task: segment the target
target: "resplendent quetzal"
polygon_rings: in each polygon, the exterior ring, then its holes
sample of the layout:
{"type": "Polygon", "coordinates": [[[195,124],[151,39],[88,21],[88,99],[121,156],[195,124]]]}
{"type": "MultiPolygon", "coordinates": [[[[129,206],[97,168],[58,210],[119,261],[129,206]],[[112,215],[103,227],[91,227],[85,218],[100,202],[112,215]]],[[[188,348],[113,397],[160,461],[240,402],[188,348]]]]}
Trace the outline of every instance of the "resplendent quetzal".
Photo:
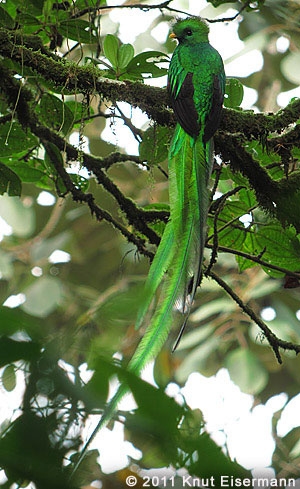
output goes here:
{"type": "MultiPolygon", "coordinates": [[[[170,328],[179,318],[182,325],[178,340],[179,340],[187,318],[200,280],[203,252],[206,236],[206,223],[209,203],[208,184],[211,175],[213,162],[213,136],[218,127],[222,108],[225,86],[225,77],[223,63],[220,55],[209,43],[208,38],[209,28],[206,22],[199,18],[194,17],[180,20],[174,24],[171,36],[179,40],[169,67],[168,88],[175,115],[178,121],[169,150],[169,185],[170,219],[166,226],[159,246],[150,268],[137,321],[137,327],[148,322],[145,334],[128,365],[129,371],[139,374],[146,364],[158,354],[168,335],[170,328]],[[158,299],[151,317],[149,310],[159,286],[161,286],[158,299]]],[[[113,398],[108,404],[96,429],[83,450],[81,460],[89,444],[97,432],[110,419],[120,400],[128,389],[122,384],[113,398]]]]}

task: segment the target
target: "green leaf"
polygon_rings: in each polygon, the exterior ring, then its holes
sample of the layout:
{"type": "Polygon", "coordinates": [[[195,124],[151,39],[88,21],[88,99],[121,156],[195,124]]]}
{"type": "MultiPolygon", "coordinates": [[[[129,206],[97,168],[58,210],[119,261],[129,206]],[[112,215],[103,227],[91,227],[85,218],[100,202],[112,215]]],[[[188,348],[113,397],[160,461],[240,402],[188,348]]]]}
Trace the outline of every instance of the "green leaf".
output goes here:
{"type": "Polygon", "coordinates": [[[211,334],[212,332],[212,328],[210,324],[206,325],[204,325],[185,334],[181,340],[176,350],[176,351],[180,351],[185,349],[194,347],[194,346],[198,345],[208,338],[211,334]]]}
{"type": "Polygon", "coordinates": [[[34,168],[28,164],[23,162],[14,162],[10,164],[8,164],[9,168],[15,172],[16,176],[17,174],[22,181],[23,182],[37,182],[41,180],[45,177],[45,173],[35,168],[34,168]]]}
{"type": "MultiPolygon", "coordinates": [[[[249,208],[247,204],[241,200],[237,200],[229,202],[225,203],[224,209],[220,213],[218,217],[218,225],[217,223],[218,230],[227,224],[234,220],[231,224],[218,233],[219,240],[219,244],[223,246],[227,246],[234,249],[241,249],[242,246],[247,234],[247,231],[242,229],[243,225],[237,218],[242,216],[248,213],[249,208]]],[[[209,216],[208,223],[210,227],[209,234],[210,236],[213,232],[214,218],[210,217],[209,216]]]]}
{"type": "Polygon", "coordinates": [[[146,161],[150,165],[157,166],[158,163],[165,161],[168,157],[168,148],[171,137],[171,132],[168,127],[162,126],[153,126],[146,130],[143,136],[143,140],[139,146],[139,154],[142,161],[146,161]]]}
{"type": "Polygon", "coordinates": [[[204,375],[206,374],[206,370],[208,359],[213,356],[215,352],[219,349],[220,343],[220,338],[212,336],[204,341],[190,353],[186,355],[184,359],[180,365],[177,369],[175,376],[176,380],[180,383],[184,383],[192,372],[198,371],[204,375]]]}
{"type": "Polygon", "coordinates": [[[114,294],[108,297],[106,301],[102,302],[100,306],[94,310],[97,316],[101,321],[106,321],[109,325],[113,322],[126,322],[134,320],[139,306],[139,299],[142,293],[140,285],[132,285],[124,289],[126,290],[119,290],[114,294]]]}
{"type": "Polygon", "coordinates": [[[142,74],[149,74],[148,78],[155,77],[160,77],[166,74],[168,70],[165,68],[161,68],[155,65],[160,62],[168,62],[170,58],[166,54],[159,51],[149,51],[138,54],[134,57],[127,66],[126,73],[133,75],[137,78],[142,78],[142,74]],[[156,60],[148,61],[153,59],[157,58],[156,60]]]}
{"type": "Polygon", "coordinates": [[[11,309],[5,306],[0,306],[0,335],[10,335],[18,331],[26,331],[31,337],[36,332],[40,325],[33,317],[28,315],[22,311],[18,308],[11,309]]]}
{"type": "MultiPolygon", "coordinates": [[[[73,101],[68,101],[64,103],[72,112],[73,114],[73,126],[76,127],[81,125],[81,120],[85,118],[94,114],[94,111],[92,107],[82,103],[75,100],[71,100],[73,101]],[[76,119],[80,121],[75,124],[76,119]]],[[[93,119],[84,121],[84,124],[86,124],[93,121],[91,120],[93,119]]]]}
{"type": "Polygon", "coordinates": [[[63,166],[63,161],[61,153],[57,146],[52,143],[48,143],[44,161],[45,165],[45,166],[50,173],[50,174],[55,175],[57,174],[56,168],[52,161],[54,159],[54,163],[58,163],[63,166]]]}
{"type": "Polygon", "coordinates": [[[260,164],[264,166],[271,165],[278,163],[278,166],[274,166],[273,168],[268,168],[268,172],[272,178],[276,180],[280,179],[284,177],[284,172],[281,166],[281,162],[280,155],[270,150],[267,151],[263,146],[263,145],[256,141],[252,141],[245,144],[245,148],[255,159],[259,161],[260,164]]]}
{"type": "Polygon", "coordinates": [[[26,237],[32,234],[35,228],[35,215],[32,207],[28,207],[23,204],[19,197],[9,197],[5,195],[0,197],[0,215],[12,228],[14,235],[20,237],[26,237]]]}
{"type": "Polygon", "coordinates": [[[212,5],[216,8],[223,4],[227,3],[231,3],[231,0],[209,0],[212,5]]]}
{"type": "Polygon", "coordinates": [[[0,250],[0,275],[1,279],[9,279],[12,277],[13,273],[13,264],[12,266],[13,257],[10,253],[3,250],[0,250]]]}
{"type": "Polygon", "coordinates": [[[253,206],[257,205],[257,201],[255,195],[253,191],[248,189],[241,189],[239,192],[239,196],[240,200],[246,204],[248,208],[255,207],[253,206]]]}
{"type": "Polygon", "coordinates": [[[85,44],[89,44],[97,42],[97,37],[91,32],[90,27],[90,22],[79,19],[73,19],[61,22],[57,30],[65,37],[85,44]]]}
{"type": "Polygon", "coordinates": [[[233,108],[234,107],[238,107],[242,103],[244,92],[243,86],[241,82],[237,79],[235,78],[227,78],[226,81],[225,92],[224,103],[225,107],[233,108]]]}
{"type": "Polygon", "coordinates": [[[1,6],[0,7],[0,25],[8,29],[13,29],[15,24],[15,22],[14,20],[5,9],[1,6]]]}
{"type": "Polygon", "coordinates": [[[16,378],[15,369],[13,365],[9,365],[3,370],[2,375],[1,383],[4,388],[7,392],[11,392],[16,386],[16,378]]]}
{"type": "MultiPolygon", "coordinates": [[[[271,224],[260,228],[256,235],[256,240],[262,248],[267,248],[262,258],[264,261],[280,267],[286,268],[292,271],[299,271],[300,267],[299,263],[300,259],[300,243],[295,231],[292,227],[284,229],[279,225],[271,224]]],[[[282,275],[281,272],[276,272],[266,267],[264,270],[272,276],[282,275]]]]}
{"type": "Polygon", "coordinates": [[[29,130],[25,133],[19,124],[15,122],[11,125],[11,122],[8,122],[0,126],[0,156],[13,156],[16,154],[23,152],[27,149],[31,148],[38,145],[38,140],[35,136],[31,134],[29,130]]]}
{"type": "Polygon", "coordinates": [[[34,15],[42,15],[42,11],[44,2],[44,0],[22,0],[21,4],[19,0],[12,0],[16,5],[16,6],[20,8],[21,6],[24,11],[29,11],[34,15]]]}
{"type": "Polygon", "coordinates": [[[264,367],[260,362],[257,356],[253,354],[250,350],[244,349],[237,349],[227,355],[225,361],[225,365],[229,372],[231,380],[240,387],[243,392],[254,395],[260,393],[266,385],[268,381],[268,373],[264,367]]]}
{"type": "Polygon", "coordinates": [[[48,18],[48,17],[51,13],[53,6],[53,0],[45,0],[44,2],[43,9],[43,13],[45,20],[46,23],[48,18]]]}
{"type": "MultiPolygon", "coordinates": [[[[170,208],[168,204],[160,203],[152,203],[143,207],[144,210],[155,211],[159,211],[170,212],[170,208]]],[[[167,223],[159,219],[156,221],[154,221],[148,224],[153,230],[161,236],[162,236],[164,230],[167,223]]]]}
{"type": "Polygon", "coordinates": [[[40,116],[43,122],[49,127],[57,131],[62,131],[62,133],[66,135],[71,129],[74,121],[74,116],[68,105],[64,103],[57,97],[48,93],[44,93],[42,97],[41,102],[39,107],[40,111],[40,116]]]}
{"type": "Polygon", "coordinates": [[[194,312],[193,312],[190,318],[192,322],[199,322],[207,319],[216,314],[234,311],[236,307],[234,303],[227,298],[219,298],[202,305],[194,312]]]}
{"type": "Polygon", "coordinates": [[[104,53],[106,57],[111,63],[114,68],[117,69],[118,65],[118,57],[119,43],[117,37],[111,34],[109,34],[105,37],[103,45],[104,53]]]}
{"type": "Polygon", "coordinates": [[[45,162],[46,166],[49,171],[49,175],[55,178],[56,189],[59,195],[63,195],[68,191],[62,179],[58,173],[56,169],[56,165],[64,166],[63,158],[60,151],[57,146],[52,143],[47,143],[46,147],[45,162]]]}
{"type": "MultiPolygon", "coordinates": [[[[242,251],[251,255],[257,255],[259,249],[261,252],[261,248],[262,247],[258,246],[256,237],[255,233],[249,233],[251,232],[247,233],[244,241],[242,245],[241,251],[242,251]]],[[[247,269],[252,267],[257,266],[257,263],[248,259],[244,257],[236,255],[236,260],[239,266],[239,271],[241,272],[247,269]]]]}
{"type": "Polygon", "coordinates": [[[19,360],[33,361],[39,354],[40,350],[40,346],[35,343],[28,341],[19,341],[13,340],[3,335],[0,339],[0,367],[7,365],[19,360]]]}
{"type": "Polygon", "coordinates": [[[0,162],[0,194],[2,195],[6,192],[7,192],[9,196],[20,196],[21,194],[22,189],[22,185],[20,180],[16,173],[9,168],[7,166],[0,162]]]}
{"type": "MultiPolygon", "coordinates": [[[[76,471],[76,482],[79,487],[93,487],[89,484],[96,480],[101,480],[102,476],[102,473],[100,469],[99,464],[97,460],[99,457],[99,452],[96,448],[92,450],[88,450],[83,459],[80,463],[76,471]]],[[[70,457],[70,461],[75,465],[78,460],[80,454],[77,452],[70,457]]]]}
{"type": "Polygon", "coordinates": [[[41,25],[41,23],[35,16],[28,13],[21,12],[17,15],[16,20],[20,25],[25,26],[36,26],[41,25]]]}
{"type": "MultiPolygon", "coordinates": [[[[231,480],[240,481],[242,486],[244,486],[243,481],[245,478],[245,484],[250,481],[251,475],[247,470],[236,462],[231,460],[223,453],[222,448],[213,441],[208,434],[204,432],[200,436],[192,438],[187,437],[186,444],[186,450],[190,455],[189,473],[207,480],[213,476],[214,483],[210,487],[214,486],[218,488],[229,485],[231,480]]],[[[191,476],[189,483],[193,484],[191,476]]]]}
{"type": "Polygon", "coordinates": [[[54,432],[56,423],[54,419],[49,416],[44,416],[36,415],[28,409],[11,424],[9,429],[0,440],[0,454],[1,466],[9,476],[10,480],[18,480],[18,485],[26,480],[34,482],[36,487],[42,487],[46,489],[53,487],[57,489],[70,489],[74,488],[74,484],[70,482],[65,471],[63,469],[63,459],[64,449],[53,443],[49,436],[54,432]]]}
{"type": "Polygon", "coordinates": [[[176,449],[175,440],[178,432],[177,427],[183,412],[183,408],[177,404],[174,400],[166,395],[162,389],[158,389],[144,381],[127,370],[115,367],[114,370],[122,381],[128,385],[138,406],[138,408],[133,415],[126,415],[126,428],[130,430],[131,435],[134,439],[134,445],[138,447],[140,443],[147,445],[148,449],[144,452],[147,457],[149,448],[155,447],[155,451],[160,453],[160,459],[165,463],[171,463],[176,461],[176,449]],[[157,416],[157,406],[159,406],[159,416],[157,416]]]}
{"type": "Polygon", "coordinates": [[[69,173],[69,175],[72,181],[76,187],[84,192],[85,192],[88,190],[89,184],[89,180],[77,174],[69,173]]]}
{"type": "Polygon", "coordinates": [[[31,315],[43,318],[47,316],[57,308],[61,301],[62,290],[61,281],[56,278],[47,276],[36,279],[34,283],[24,290],[24,293],[26,297],[25,303],[21,306],[24,311],[31,315]]]}
{"type": "Polygon", "coordinates": [[[109,386],[109,377],[106,373],[105,369],[103,369],[103,364],[98,364],[97,359],[93,362],[92,367],[95,371],[92,378],[90,380],[84,387],[85,396],[90,406],[93,406],[98,408],[105,405],[106,400],[107,401],[109,386]]]}
{"type": "Polygon", "coordinates": [[[119,49],[118,52],[118,68],[121,70],[125,68],[133,58],[134,54],[134,47],[130,44],[122,44],[119,49]]]}

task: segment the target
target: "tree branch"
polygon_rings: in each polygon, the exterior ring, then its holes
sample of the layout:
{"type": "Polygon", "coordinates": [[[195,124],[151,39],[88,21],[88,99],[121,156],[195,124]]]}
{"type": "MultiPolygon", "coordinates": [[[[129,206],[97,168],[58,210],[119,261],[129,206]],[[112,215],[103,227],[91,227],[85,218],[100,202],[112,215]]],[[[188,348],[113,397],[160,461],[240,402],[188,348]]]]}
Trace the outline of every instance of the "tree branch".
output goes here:
{"type": "MultiPolygon", "coordinates": [[[[31,92],[25,87],[20,88],[20,82],[9,75],[9,71],[4,67],[0,65],[0,86],[7,97],[8,101],[12,107],[14,107],[18,96],[18,104],[15,109],[20,122],[25,128],[29,127],[33,133],[43,141],[49,142],[57,146],[59,150],[66,154],[69,160],[82,160],[87,169],[94,173],[99,183],[115,198],[128,220],[129,224],[131,224],[148,238],[151,243],[158,245],[160,240],[159,236],[146,224],[146,221],[156,220],[157,217],[154,211],[149,212],[139,209],[132,200],[124,196],[120,190],[108,176],[103,171],[99,165],[100,160],[88,154],[81,152],[67,142],[55,132],[40,124],[35,114],[32,112],[28,103],[32,97],[31,92]]],[[[110,160],[117,158],[118,154],[113,156],[109,156],[110,160]]],[[[127,159],[126,155],[122,156],[127,159]]]]}
{"type": "MultiPolygon", "coordinates": [[[[42,45],[42,41],[35,36],[25,34],[21,32],[0,28],[0,55],[13,60],[33,70],[52,82],[62,90],[86,93],[97,93],[113,102],[124,101],[135,107],[139,107],[143,111],[153,120],[162,125],[175,126],[175,119],[173,113],[170,109],[169,99],[165,89],[150,86],[139,82],[110,80],[112,79],[101,78],[101,71],[91,65],[85,66],[79,66],[55,55],[42,45]]],[[[223,109],[220,129],[231,135],[240,133],[242,127],[244,136],[248,139],[254,138],[259,140],[271,131],[280,133],[291,124],[299,120],[300,106],[300,100],[294,100],[286,107],[275,114],[252,113],[254,111],[239,111],[232,109],[223,109]]]]}
{"type": "Polygon", "coordinates": [[[152,260],[153,258],[153,253],[149,252],[145,247],[145,241],[142,239],[137,237],[114,219],[108,212],[102,209],[95,203],[93,195],[85,193],[75,186],[67,172],[57,159],[56,155],[48,141],[42,139],[41,141],[51,159],[51,161],[55,167],[58,174],[60,176],[67,191],[71,193],[74,201],[87,203],[91,211],[91,214],[96,216],[97,220],[105,220],[111,224],[130,242],[134,244],[141,253],[152,260]]]}

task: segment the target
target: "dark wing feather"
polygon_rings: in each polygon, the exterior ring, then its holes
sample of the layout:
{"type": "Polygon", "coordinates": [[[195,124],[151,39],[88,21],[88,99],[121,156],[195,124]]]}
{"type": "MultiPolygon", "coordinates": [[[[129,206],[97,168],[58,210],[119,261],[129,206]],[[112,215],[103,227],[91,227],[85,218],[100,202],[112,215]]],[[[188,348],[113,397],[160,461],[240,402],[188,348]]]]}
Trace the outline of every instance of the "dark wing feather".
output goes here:
{"type": "Polygon", "coordinates": [[[177,91],[176,83],[173,90],[171,90],[169,84],[168,87],[171,98],[171,103],[176,117],[180,125],[184,130],[188,134],[193,137],[198,136],[200,130],[200,126],[198,122],[199,115],[195,107],[193,96],[194,95],[193,74],[188,72],[175,99],[174,95],[177,91]]]}
{"type": "Polygon", "coordinates": [[[223,102],[224,96],[225,84],[225,80],[219,76],[215,75],[214,78],[213,84],[212,101],[211,108],[209,112],[205,121],[204,138],[204,142],[207,142],[214,134],[218,128],[221,116],[223,102]]]}
{"type": "MultiPolygon", "coordinates": [[[[181,126],[190,136],[195,137],[199,135],[200,130],[199,115],[196,109],[193,97],[194,95],[193,74],[189,72],[186,76],[182,84],[176,99],[173,94],[177,92],[176,84],[172,92],[168,86],[171,97],[171,102],[176,118],[181,126]]],[[[224,96],[224,80],[215,74],[213,82],[212,101],[211,108],[208,114],[205,122],[204,137],[204,142],[207,142],[214,134],[219,126],[224,96]]]]}

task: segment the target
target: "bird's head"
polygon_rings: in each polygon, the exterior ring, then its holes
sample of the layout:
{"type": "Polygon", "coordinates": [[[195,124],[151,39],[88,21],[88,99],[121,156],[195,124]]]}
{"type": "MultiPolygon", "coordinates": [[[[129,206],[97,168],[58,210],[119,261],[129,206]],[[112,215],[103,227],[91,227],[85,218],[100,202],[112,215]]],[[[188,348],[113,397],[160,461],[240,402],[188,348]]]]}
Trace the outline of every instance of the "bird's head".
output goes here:
{"type": "Polygon", "coordinates": [[[194,18],[181,19],[177,20],[172,29],[173,32],[169,36],[177,39],[179,43],[188,43],[192,44],[202,42],[208,42],[208,38],[209,28],[207,23],[202,19],[198,17],[192,17],[194,18]]]}

